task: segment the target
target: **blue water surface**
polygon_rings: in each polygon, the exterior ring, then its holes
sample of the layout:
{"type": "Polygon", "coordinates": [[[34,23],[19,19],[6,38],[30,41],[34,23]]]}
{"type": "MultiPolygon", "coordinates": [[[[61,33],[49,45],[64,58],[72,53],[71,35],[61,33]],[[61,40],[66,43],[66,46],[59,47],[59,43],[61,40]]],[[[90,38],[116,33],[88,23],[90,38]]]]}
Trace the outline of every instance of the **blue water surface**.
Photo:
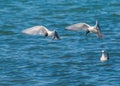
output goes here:
{"type": "Polygon", "coordinates": [[[62,0],[1,0],[0,5],[0,86],[120,86],[120,27],[120,0],[62,0]],[[84,31],[78,32],[64,30],[66,29],[64,28],[72,24],[83,22],[87,23],[94,26],[96,19],[99,22],[103,36],[103,39],[98,39],[96,35],[90,33],[86,37],[84,31]],[[51,40],[51,38],[47,38],[40,36],[34,36],[22,34],[21,31],[27,28],[31,27],[36,25],[42,25],[46,27],[51,30],[57,30],[61,37],[61,40],[51,40]],[[106,62],[100,62],[101,52],[103,49],[108,52],[110,56],[110,60],[106,62]]]}

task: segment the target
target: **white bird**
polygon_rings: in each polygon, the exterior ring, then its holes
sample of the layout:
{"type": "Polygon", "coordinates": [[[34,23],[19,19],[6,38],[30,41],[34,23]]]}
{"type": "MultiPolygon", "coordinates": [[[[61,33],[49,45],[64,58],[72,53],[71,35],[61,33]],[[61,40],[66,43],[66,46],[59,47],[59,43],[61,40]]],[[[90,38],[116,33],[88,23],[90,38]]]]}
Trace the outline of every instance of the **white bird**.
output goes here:
{"type": "Polygon", "coordinates": [[[53,38],[51,39],[60,39],[59,35],[58,34],[55,30],[53,31],[48,30],[46,27],[42,26],[36,26],[29,28],[22,31],[22,33],[32,35],[42,35],[46,37],[49,36],[53,38]]]}
{"type": "Polygon", "coordinates": [[[79,23],[71,25],[65,28],[68,30],[78,31],[82,30],[86,30],[86,35],[90,32],[91,32],[98,35],[99,38],[102,38],[102,36],[98,22],[96,20],[96,24],[93,26],[91,26],[85,23],[79,23]]]}
{"type": "Polygon", "coordinates": [[[107,52],[106,54],[104,50],[102,50],[102,55],[100,59],[101,62],[107,61],[109,58],[109,56],[107,52]]]}

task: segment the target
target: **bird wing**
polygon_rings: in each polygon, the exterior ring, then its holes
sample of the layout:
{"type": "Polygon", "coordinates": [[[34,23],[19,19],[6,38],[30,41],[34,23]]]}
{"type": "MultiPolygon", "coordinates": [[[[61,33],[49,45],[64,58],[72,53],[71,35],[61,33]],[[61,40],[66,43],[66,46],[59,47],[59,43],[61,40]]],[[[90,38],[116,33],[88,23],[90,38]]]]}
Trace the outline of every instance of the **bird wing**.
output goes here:
{"type": "Polygon", "coordinates": [[[88,30],[88,29],[90,26],[88,24],[84,23],[76,23],[78,24],[74,24],[65,28],[68,30],[73,30],[77,31],[82,30],[88,30]]]}
{"type": "Polygon", "coordinates": [[[99,25],[97,25],[97,31],[98,37],[102,38],[101,30],[99,25]]]}
{"type": "Polygon", "coordinates": [[[42,26],[35,26],[30,28],[29,28],[22,31],[22,33],[32,35],[44,35],[44,36],[48,35],[47,31],[48,33],[48,29],[46,27],[42,26]]]}
{"type": "Polygon", "coordinates": [[[56,39],[60,39],[60,37],[56,31],[54,33],[53,40],[56,39]]]}
{"type": "Polygon", "coordinates": [[[109,53],[106,53],[105,57],[106,56],[109,60],[109,53]]]}

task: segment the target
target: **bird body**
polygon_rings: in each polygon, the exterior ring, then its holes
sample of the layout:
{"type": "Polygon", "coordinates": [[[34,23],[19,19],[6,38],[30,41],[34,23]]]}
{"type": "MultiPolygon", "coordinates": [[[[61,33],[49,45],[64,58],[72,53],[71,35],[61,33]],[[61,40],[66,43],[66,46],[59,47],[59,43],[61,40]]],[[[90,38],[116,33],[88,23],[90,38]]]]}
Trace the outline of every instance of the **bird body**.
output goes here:
{"type": "Polygon", "coordinates": [[[68,30],[78,31],[82,30],[86,30],[86,35],[90,32],[91,32],[98,35],[99,38],[102,38],[102,34],[101,33],[100,28],[97,21],[96,20],[96,24],[93,26],[91,26],[86,23],[79,23],[71,25],[65,28],[68,30]]]}
{"type": "Polygon", "coordinates": [[[59,35],[58,34],[55,30],[53,31],[48,30],[46,27],[42,26],[35,26],[30,28],[29,28],[22,31],[22,33],[32,35],[38,35],[49,36],[53,38],[54,39],[60,39],[59,35]]]}
{"type": "Polygon", "coordinates": [[[107,61],[109,59],[109,55],[104,52],[104,50],[102,50],[102,55],[100,59],[101,62],[107,61]]]}

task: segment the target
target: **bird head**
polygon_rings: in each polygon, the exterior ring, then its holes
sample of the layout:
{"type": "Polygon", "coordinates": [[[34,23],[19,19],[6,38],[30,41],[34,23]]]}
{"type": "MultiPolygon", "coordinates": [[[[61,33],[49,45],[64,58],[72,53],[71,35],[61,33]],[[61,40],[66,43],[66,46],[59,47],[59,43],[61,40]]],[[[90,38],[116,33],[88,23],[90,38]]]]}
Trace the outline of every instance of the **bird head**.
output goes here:
{"type": "Polygon", "coordinates": [[[109,60],[109,53],[103,50],[102,49],[102,54],[106,55],[104,56],[107,57],[109,60]]]}
{"type": "Polygon", "coordinates": [[[102,53],[104,53],[104,50],[102,50],[102,53]]]}

